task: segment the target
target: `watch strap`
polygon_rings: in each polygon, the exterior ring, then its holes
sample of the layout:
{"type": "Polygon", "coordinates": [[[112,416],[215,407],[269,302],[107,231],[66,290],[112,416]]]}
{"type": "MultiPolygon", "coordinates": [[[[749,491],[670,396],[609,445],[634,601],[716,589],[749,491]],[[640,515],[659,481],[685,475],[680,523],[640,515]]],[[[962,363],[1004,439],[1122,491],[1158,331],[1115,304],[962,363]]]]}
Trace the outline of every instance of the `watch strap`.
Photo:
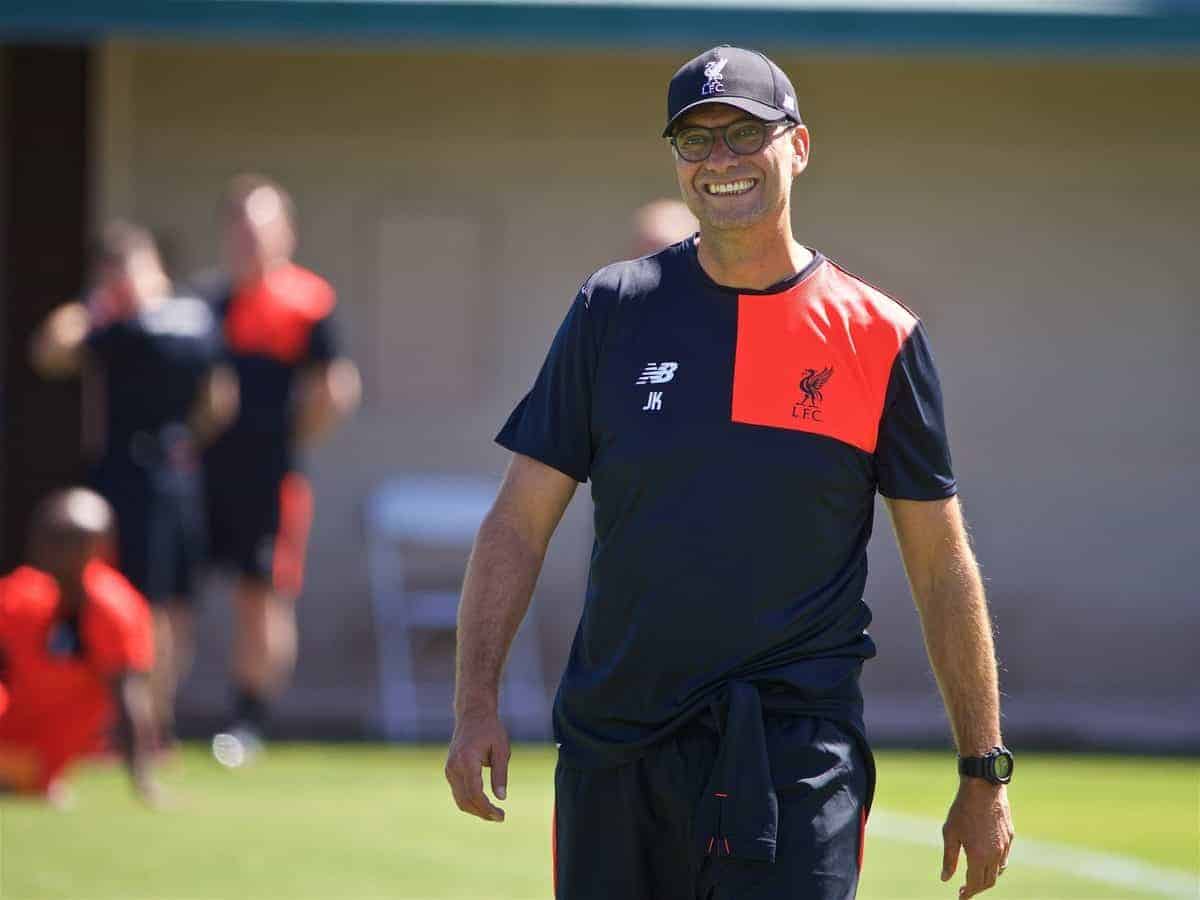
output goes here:
{"type": "Polygon", "coordinates": [[[958,768],[960,775],[979,778],[983,779],[995,785],[1007,784],[1011,781],[1012,763],[1012,752],[1002,746],[995,746],[982,757],[958,757],[958,768]],[[1003,774],[997,771],[996,761],[1003,758],[1007,764],[1003,766],[1003,774]]]}
{"type": "Polygon", "coordinates": [[[989,761],[987,757],[960,757],[958,761],[958,768],[959,774],[971,777],[982,778],[990,780],[990,768],[988,764],[989,761]]]}

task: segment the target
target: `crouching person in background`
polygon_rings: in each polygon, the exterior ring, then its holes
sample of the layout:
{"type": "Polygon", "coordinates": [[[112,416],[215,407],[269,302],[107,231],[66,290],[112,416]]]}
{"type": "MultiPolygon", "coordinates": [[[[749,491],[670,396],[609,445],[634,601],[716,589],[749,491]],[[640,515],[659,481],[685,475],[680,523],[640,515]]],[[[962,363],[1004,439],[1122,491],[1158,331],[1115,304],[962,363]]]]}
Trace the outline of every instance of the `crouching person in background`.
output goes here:
{"type": "Polygon", "coordinates": [[[27,563],[0,579],[0,792],[38,794],[62,806],[70,799],[64,778],[73,761],[105,748],[105,738],[115,725],[120,750],[137,794],[150,805],[157,805],[161,796],[151,770],[153,717],[148,675],[153,662],[153,631],[147,602],[107,561],[113,557],[114,516],[108,502],[90,490],[75,488],[49,495],[36,510],[30,534],[27,563]]]}

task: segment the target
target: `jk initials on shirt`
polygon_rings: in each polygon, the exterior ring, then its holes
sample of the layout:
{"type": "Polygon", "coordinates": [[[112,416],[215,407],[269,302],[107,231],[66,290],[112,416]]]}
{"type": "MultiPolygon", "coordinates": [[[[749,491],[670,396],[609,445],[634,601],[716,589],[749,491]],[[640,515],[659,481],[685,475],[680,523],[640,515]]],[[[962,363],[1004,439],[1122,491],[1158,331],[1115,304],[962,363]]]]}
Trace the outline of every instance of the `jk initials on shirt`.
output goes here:
{"type": "Polygon", "coordinates": [[[642,411],[660,411],[662,408],[662,400],[663,392],[659,391],[650,391],[649,395],[645,406],[642,407],[642,411]]]}

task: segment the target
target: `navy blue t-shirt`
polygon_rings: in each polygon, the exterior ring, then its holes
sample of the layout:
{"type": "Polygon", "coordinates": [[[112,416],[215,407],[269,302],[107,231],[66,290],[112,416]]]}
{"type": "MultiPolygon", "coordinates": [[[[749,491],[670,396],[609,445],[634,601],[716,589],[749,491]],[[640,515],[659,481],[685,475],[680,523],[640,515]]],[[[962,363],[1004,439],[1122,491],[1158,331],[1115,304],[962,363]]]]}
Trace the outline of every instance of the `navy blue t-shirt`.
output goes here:
{"type": "Polygon", "coordinates": [[[209,306],[201,300],[188,297],[172,298],[155,308],[105,326],[90,333],[85,342],[90,354],[102,363],[106,394],[106,459],[121,462],[132,454],[145,457],[134,461],[152,465],[155,455],[166,449],[158,442],[171,439],[168,429],[183,429],[196,401],[205,376],[218,361],[221,353],[220,335],[209,306]]]}
{"type": "Polygon", "coordinates": [[[924,330],[911,311],[818,254],[805,270],[766,291],[730,289],[713,282],[698,264],[694,238],[644,258],[606,266],[586,281],[566,316],[533,387],[497,435],[498,443],[592,485],[596,527],[585,606],[554,707],[555,733],[565,755],[581,764],[611,764],[633,758],[713,702],[731,680],[754,682],[768,705],[841,720],[862,731],[859,671],[876,650],[865,630],[872,617],[863,597],[876,491],[893,498],[934,501],[956,493],[944,425],[940,387],[924,330]]]}

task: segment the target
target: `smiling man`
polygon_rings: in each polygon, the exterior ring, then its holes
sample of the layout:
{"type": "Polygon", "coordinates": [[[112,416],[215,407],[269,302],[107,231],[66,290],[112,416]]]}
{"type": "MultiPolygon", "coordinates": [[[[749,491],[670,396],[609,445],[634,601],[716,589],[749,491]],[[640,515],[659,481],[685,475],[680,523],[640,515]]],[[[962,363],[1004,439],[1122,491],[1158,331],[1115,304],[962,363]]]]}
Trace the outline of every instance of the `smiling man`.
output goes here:
{"type": "Polygon", "coordinates": [[[943,881],[952,877],[962,848],[968,861],[963,899],[991,887],[1006,863],[1013,832],[1005,790],[1012,762],[1000,736],[996,666],[986,602],[957,501],[937,376],[924,330],[914,313],[793,238],[790,187],[807,165],[811,143],[789,78],[761,53],[720,46],[686,63],[669,83],[667,129],[682,197],[699,222],[699,234],[647,257],[602,268],[584,283],[533,386],[497,437],[514,455],[499,495],[476,540],[460,603],[456,726],[445,771],[460,809],[497,822],[504,814],[484,793],[481,768],[490,766],[493,794],[505,799],[509,743],[496,709],[502,663],[529,600],[549,540],[578,482],[591,480],[596,530],[585,608],[555,704],[554,725],[560,752],[556,773],[555,876],[557,898],[657,900],[846,900],[856,892],[875,774],[863,724],[859,671],[875,651],[863,598],[876,492],[886,497],[960,755],[961,783],[944,828],[943,881]]]}

